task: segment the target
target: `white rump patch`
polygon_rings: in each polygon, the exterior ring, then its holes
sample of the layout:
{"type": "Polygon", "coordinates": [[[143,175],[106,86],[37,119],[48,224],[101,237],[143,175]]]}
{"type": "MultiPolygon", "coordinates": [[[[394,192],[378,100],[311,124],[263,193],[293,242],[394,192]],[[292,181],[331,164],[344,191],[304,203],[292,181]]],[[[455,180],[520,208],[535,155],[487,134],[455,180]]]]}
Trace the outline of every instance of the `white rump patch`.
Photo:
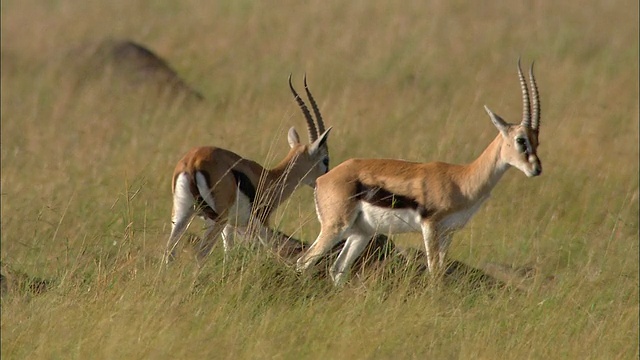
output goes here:
{"type": "Polygon", "coordinates": [[[190,191],[189,186],[189,178],[186,173],[182,173],[177,176],[174,192],[173,201],[174,212],[172,220],[174,224],[178,219],[182,219],[190,214],[194,205],[194,199],[190,191]]]}

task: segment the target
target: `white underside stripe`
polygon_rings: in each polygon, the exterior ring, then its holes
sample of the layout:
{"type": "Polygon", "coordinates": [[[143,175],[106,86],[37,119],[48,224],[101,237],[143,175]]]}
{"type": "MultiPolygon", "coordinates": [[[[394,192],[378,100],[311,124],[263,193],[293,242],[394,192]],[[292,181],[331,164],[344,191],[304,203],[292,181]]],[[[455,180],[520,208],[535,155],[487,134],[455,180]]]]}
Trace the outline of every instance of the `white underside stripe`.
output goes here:
{"type": "Polygon", "coordinates": [[[371,235],[376,233],[387,234],[395,234],[411,232],[419,232],[421,228],[420,224],[422,219],[419,213],[412,209],[392,209],[375,206],[365,202],[360,202],[360,215],[356,221],[356,225],[363,231],[371,235]]]}
{"type": "MultiPolygon", "coordinates": [[[[384,207],[375,206],[361,200],[357,210],[360,214],[355,223],[358,229],[353,232],[363,232],[372,235],[376,233],[385,234],[396,234],[416,232],[421,232],[421,223],[423,219],[417,211],[413,209],[392,209],[384,207]]],[[[486,198],[483,198],[471,207],[451,214],[441,220],[438,224],[439,231],[446,230],[457,230],[463,228],[466,224],[482,205],[486,198]]]]}
{"type": "Polygon", "coordinates": [[[196,185],[200,194],[205,202],[213,211],[217,213],[217,210],[215,206],[215,202],[212,196],[211,191],[204,175],[199,172],[195,172],[195,179],[196,185]]]}

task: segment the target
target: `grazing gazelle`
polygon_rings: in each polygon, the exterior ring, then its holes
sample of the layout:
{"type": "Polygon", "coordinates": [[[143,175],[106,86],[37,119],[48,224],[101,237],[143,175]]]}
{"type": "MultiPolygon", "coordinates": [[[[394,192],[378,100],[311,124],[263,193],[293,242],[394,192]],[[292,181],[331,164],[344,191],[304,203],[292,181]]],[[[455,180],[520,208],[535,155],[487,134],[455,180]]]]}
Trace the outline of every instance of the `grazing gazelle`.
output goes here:
{"type": "Polygon", "coordinates": [[[329,161],[327,138],[331,128],[326,130],[318,107],[308,88],[305,75],[304,82],[306,93],[315,115],[316,125],[305,103],[294,89],[289,75],[289,86],[306,119],[311,144],[302,144],[295,129],[291,127],[288,133],[288,142],[291,148],[286,157],[272,169],[266,169],[254,161],[246,159],[229,150],[213,147],[194,147],[178,162],[172,177],[173,206],[172,211],[172,230],[167,245],[165,256],[167,262],[174,258],[178,241],[195,215],[202,217],[206,222],[204,236],[201,240],[198,252],[199,259],[204,258],[210,251],[221,232],[226,252],[233,244],[233,237],[236,229],[242,234],[256,234],[261,243],[265,245],[275,237],[282,237],[283,235],[268,228],[269,215],[302,183],[313,187],[317,178],[328,171],[329,161]]]}
{"type": "Polygon", "coordinates": [[[427,256],[427,263],[430,274],[441,274],[445,266],[445,257],[453,232],[462,228],[487,198],[504,173],[513,165],[529,177],[539,176],[542,171],[541,163],[536,153],[540,122],[540,102],[532,65],[529,73],[532,96],[530,100],[527,84],[518,61],[518,70],[523,102],[523,120],[518,124],[509,124],[485,106],[485,110],[500,133],[476,160],[467,165],[457,165],[440,162],[420,163],[389,159],[349,159],[317,179],[315,194],[316,212],[321,225],[320,234],[308,250],[297,260],[297,270],[303,271],[314,265],[334,244],[342,239],[347,238],[346,244],[330,270],[335,285],[341,284],[351,266],[361,253],[374,234],[394,234],[412,232],[422,233],[427,256]]]}

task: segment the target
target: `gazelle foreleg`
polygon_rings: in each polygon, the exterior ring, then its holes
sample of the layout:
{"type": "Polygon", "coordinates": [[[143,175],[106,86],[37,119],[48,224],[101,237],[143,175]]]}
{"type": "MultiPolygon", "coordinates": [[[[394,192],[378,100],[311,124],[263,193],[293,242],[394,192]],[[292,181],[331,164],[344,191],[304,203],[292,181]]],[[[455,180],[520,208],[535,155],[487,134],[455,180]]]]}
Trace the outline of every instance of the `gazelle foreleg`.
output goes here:
{"type": "Polygon", "coordinates": [[[268,247],[277,235],[278,234],[265,225],[264,225],[257,219],[251,216],[249,220],[244,223],[240,223],[235,220],[235,225],[228,224],[224,229],[223,232],[224,247],[226,251],[230,250],[234,245],[236,238],[240,238],[243,242],[257,240],[263,247],[268,247]]]}
{"type": "Polygon", "coordinates": [[[222,233],[225,251],[230,250],[235,244],[235,240],[239,237],[241,241],[250,240],[257,238],[261,245],[268,247],[272,245],[277,244],[289,238],[289,237],[282,233],[274,230],[263,224],[254,218],[250,221],[250,225],[246,225],[242,226],[238,225],[234,226],[229,224],[225,227],[222,233]]]}
{"type": "Polygon", "coordinates": [[[427,263],[430,274],[435,275],[439,274],[439,268],[441,263],[440,256],[440,247],[438,242],[437,225],[431,221],[423,221],[421,225],[422,234],[426,252],[427,256],[427,263]]]}
{"type": "MultiPolygon", "coordinates": [[[[256,228],[255,224],[253,224],[252,232],[257,234],[260,243],[273,251],[278,255],[287,259],[302,253],[305,247],[305,243],[282,232],[263,225],[256,228]]],[[[228,224],[224,229],[222,235],[225,242],[225,252],[233,246],[234,239],[239,238],[246,241],[249,227],[234,227],[228,224]]],[[[254,241],[249,244],[254,244],[254,241]]]]}

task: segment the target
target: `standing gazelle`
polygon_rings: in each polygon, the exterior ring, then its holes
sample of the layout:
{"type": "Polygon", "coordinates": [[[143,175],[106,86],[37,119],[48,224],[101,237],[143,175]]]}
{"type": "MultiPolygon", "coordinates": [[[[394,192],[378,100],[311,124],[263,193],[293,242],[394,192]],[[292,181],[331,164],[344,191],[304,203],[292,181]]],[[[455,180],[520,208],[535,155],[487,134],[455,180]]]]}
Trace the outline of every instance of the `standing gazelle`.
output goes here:
{"type": "Polygon", "coordinates": [[[532,95],[530,100],[527,85],[518,60],[518,73],[523,97],[523,118],[520,124],[509,124],[485,106],[485,110],[500,133],[476,160],[466,165],[457,165],[439,162],[419,163],[388,159],[349,159],[317,179],[315,194],[316,212],[321,225],[320,234],[305,254],[297,260],[298,271],[303,271],[314,265],[340,239],[348,238],[330,272],[335,285],[341,284],[351,266],[361,253],[375,233],[394,234],[421,231],[426,251],[428,268],[431,274],[440,274],[445,265],[445,257],[453,232],[462,228],[488,197],[491,191],[509,167],[514,166],[530,177],[539,176],[542,170],[541,163],[536,153],[540,122],[540,102],[532,64],[529,75],[532,95]]]}
{"type": "Polygon", "coordinates": [[[304,84],[306,93],[315,115],[316,125],[305,103],[294,89],[289,75],[289,87],[305,117],[311,143],[307,145],[301,143],[297,132],[292,126],[288,133],[288,142],[291,148],[286,157],[272,169],[266,169],[254,161],[246,159],[229,150],[213,147],[194,147],[177,164],[172,177],[173,204],[172,213],[172,230],[167,245],[165,256],[167,262],[175,257],[175,249],[179,239],[188,226],[194,215],[202,217],[206,222],[204,235],[198,250],[198,256],[201,260],[209,253],[216,241],[219,234],[222,233],[225,251],[233,245],[233,236],[236,229],[244,234],[255,233],[262,244],[266,245],[269,240],[283,235],[268,228],[269,217],[274,210],[293,193],[301,182],[313,187],[317,178],[328,171],[329,161],[328,147],[326,141],[331,128],[326,130],[318,107],[308,88],[305,75],[304,84]]]}

